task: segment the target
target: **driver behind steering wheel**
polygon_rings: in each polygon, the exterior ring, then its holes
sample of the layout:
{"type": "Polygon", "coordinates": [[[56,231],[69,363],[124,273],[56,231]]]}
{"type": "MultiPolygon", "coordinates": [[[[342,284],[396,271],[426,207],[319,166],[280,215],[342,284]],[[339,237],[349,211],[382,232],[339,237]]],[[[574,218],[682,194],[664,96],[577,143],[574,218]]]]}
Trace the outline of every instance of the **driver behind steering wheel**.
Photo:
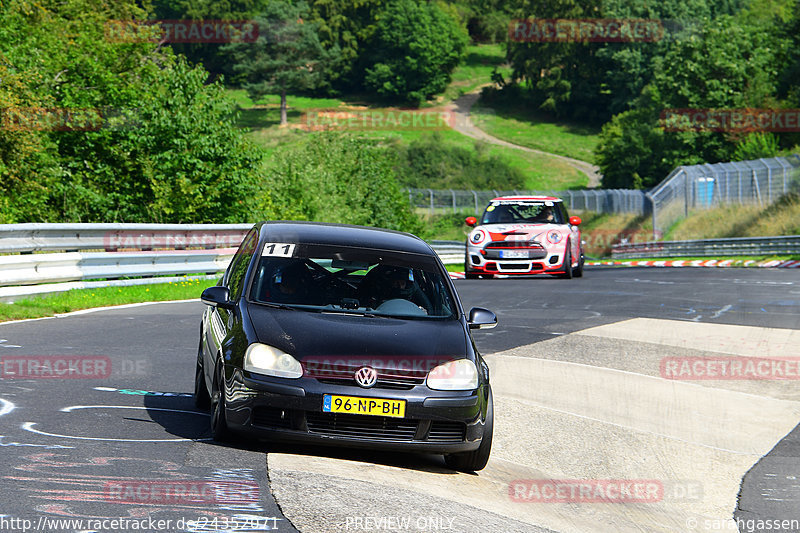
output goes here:
{"type": "Polygon", "coordinates": [[[387,267],[383,273],[382,279],[379,288],[379,299],[385,301],[396,299],[408,300],[429,313],[431,308],[430,301],[414,280],[414,276],[413,271],[405,267],[387,267]]]}

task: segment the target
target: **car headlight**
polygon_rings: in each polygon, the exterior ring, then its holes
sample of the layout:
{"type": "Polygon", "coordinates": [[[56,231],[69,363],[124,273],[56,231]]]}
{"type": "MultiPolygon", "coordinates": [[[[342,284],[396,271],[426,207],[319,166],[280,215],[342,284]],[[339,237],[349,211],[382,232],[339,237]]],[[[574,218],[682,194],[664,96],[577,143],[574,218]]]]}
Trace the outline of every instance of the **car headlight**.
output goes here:
{"type": "Polygon", "coordinates": [[[426,382],[428,387],[435,390],[472,390],[478,388],[478,374],[477,369],[474,363],[467,359],[460,359],[439,365],[429,372],[426,382]]]}
{"type": "Polygon", "coordinates": [[[289,378],[300,378],[303,374],[302,366],[299,361],[290,355],[278,349],[268,345],[257,343],[253,343],[247,349],[244,361],[244,369],[247,371],[270,376],[289,378]]]}

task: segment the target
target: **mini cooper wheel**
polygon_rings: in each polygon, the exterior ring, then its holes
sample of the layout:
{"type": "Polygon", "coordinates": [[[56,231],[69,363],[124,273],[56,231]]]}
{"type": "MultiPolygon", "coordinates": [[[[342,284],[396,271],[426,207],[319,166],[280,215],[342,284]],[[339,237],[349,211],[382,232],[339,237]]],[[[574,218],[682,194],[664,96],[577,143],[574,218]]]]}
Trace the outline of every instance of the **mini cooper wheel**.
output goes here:
{"type": "Polygon", "coordinates": [[[481,470],[485,467],[488,462],[491,450],[493,433],[493,397],[490,389],[489,393],[487,411],[483,436],[479,448],[473,451],[449,454],[445,455],[445,462],[447,466],[455,470],[466,472],[473,472],[481,470]]]}
{"type": "Polygon", "coordinates": [[[578,265],[576,268],[573,273],[574,277],[582,277],[583,275],[584,266],[585,258],[583,254],[581,252],[580,260],[578,265]]]}
{"type": "Polygon", "coordinates": [[[566,244],[566,253],[563,264],[566,271],[558,276],[564,279],[572,279],[573,275],[572,261],[571,254],[570,244],[568,241],[566,244]]]}

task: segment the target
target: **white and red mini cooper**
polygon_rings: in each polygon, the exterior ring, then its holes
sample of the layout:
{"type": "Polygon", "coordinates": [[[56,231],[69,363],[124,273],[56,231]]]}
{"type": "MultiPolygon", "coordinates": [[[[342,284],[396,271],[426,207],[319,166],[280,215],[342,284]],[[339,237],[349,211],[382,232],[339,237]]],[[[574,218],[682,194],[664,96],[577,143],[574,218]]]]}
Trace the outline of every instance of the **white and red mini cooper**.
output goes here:
{"type": "Polygon", "coordinates": [[[570,217],[561,199],[552,197],[507,196],[495,198],[489,203],[479,221],[474,217],[468,217],[465,222],[475,228],[468,234],[465,263],[465,277],[471,279],[482,277],[492,277],[497,274],[508,275],[528,275],[544,273],[567,278],[583,276],[584,257],[579,226],[582,220],[576,216],[570,217]]]}

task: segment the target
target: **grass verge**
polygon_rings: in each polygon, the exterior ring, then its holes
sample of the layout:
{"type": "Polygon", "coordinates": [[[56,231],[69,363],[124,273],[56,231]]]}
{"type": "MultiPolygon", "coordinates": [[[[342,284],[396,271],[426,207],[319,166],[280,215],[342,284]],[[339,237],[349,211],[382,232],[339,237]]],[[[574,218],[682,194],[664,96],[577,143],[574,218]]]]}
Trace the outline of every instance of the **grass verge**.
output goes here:
{"type": "Polygon", "coordinates": [[[199,298],[204,289],[216,284],[216,280],[190,280],[158,284],[90,289],[79,289],[32,298],[21,299],[13,303],[0,303],[0,322],[32,318],[38,318],[85,309],[153,301],[181,300],[199,298]]]}
{"type": "Polygon", "coordinates": [[[482,129],[494,137],[519,145],[588,162],[594,162],[594,150],[599,141],[599,128],[559,121],[557,122],[541,114],[523,107],[514,107],[510,104],[496,103],[480,105],[473,107],[474,122],[482,129]]]}

